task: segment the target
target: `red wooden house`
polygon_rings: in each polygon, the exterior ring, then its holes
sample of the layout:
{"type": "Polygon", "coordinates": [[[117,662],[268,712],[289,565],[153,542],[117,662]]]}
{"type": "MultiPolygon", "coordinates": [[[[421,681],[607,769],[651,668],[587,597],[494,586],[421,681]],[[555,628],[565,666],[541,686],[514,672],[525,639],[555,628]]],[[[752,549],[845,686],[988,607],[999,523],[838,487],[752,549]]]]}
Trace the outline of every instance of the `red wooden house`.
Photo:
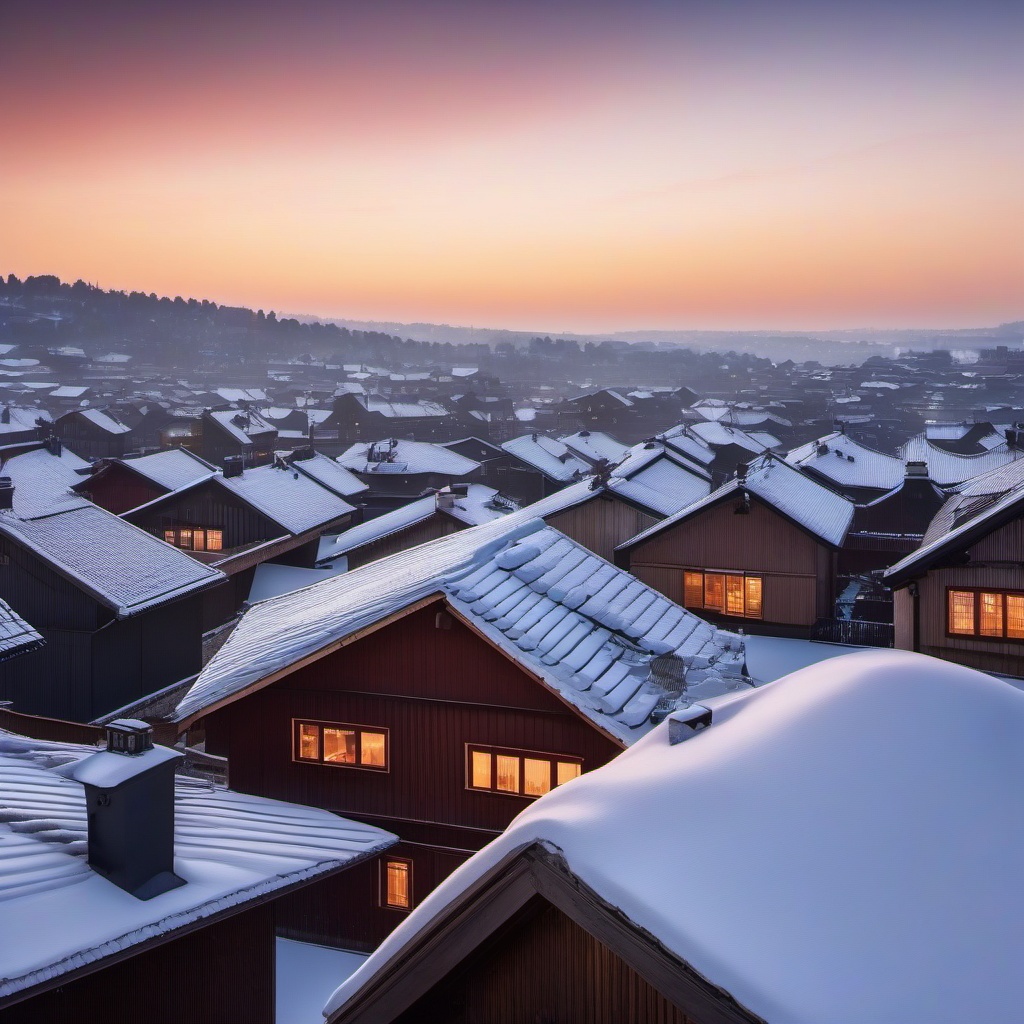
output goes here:
{"type": "Polygon", "coordinates": [[[386,859],[353,872],[328,890],[295,899],[282,919],[288,935],[360,949],[373,948],[444,876],[494,837],[538,795],[609,760],[687,696],[745,686],[739,638],[721,633],[542,523],[516,514],[369,564],[353,572],[252,607],[176,709],[175,721],[196,743],[204,732],[208,751],[227,756],[232,788],[282,799],[297,799],[380,825],[403,839],[386,859]],[[354,912],[337,914],[340,899],[354,912]]]}

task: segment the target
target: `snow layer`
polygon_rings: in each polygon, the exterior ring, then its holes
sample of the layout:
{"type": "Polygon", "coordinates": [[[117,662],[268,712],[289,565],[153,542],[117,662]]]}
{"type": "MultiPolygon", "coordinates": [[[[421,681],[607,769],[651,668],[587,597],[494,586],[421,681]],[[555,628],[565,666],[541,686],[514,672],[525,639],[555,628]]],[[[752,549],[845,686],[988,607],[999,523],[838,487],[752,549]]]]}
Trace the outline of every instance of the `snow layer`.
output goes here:
{"type": "Polygon", "coordinates": [[[317,809],[230,792],[189,778],[176,778],[175,819],[175,872],[188,884],[147,901],[138,900],[91,870],[85,860],[87,831],[84,787],[51,769],[68,769],[81,759],[96,754],[95,748],[28,739],[0,730],[0,966],[0,999],[224,910],[272,894],[276,890],[379,852],[397,841],[392,834],[317,809]]]}
{"type": "Polygon", "coordinates": [[[3,463],[2,474],[10,477],[14,485],[13,510],[17,516],[27,519],[91,505],[89,501],[71,490],[74,485],[82,483],[85,478],[79,471],[88,469],[90,464],[66,448],[62,448],[60,455],[55,455],[45,447],[40,447],[8,459],[3,463]]]}
{"type": "Polygon", "coordinates": [[[905,476],[905,466],[902,460],[859,444],[846,434],[838,431],[789,451],[786,457],[791,464],[816,472],[840,486],[867,487],[889,491],[899,486],[905,476]]]}
{"type": "Polygon", "coordinates": [[[904,446],[901,453],[905,461],[926,461],[930,478],[938,485],[944,487],[956,486],[982,474],[1006,465],[1024,457],[1024,450],[1007,448],[1005,442],[983,454],[969,455],[956,454],[930,444],[925,437],[919,436],[909,440],[904,446]]]}
{"type": "Polygon", "coordinates": [[[465,477],[479,470],[480,464],[442,446],[426,442],[397,439],[393,441],[381,441],[370,444],[360,442],[347,449],[337,460],[341,465],[355,473],[370,475],[385,474],[437,474],[454,477],[465,477]],[[388,453],[388,461],[376,461],[370,457],[371,451],[388,453]]]}
{"type": "Polygon", "coordinates": [[[860,1024],[874,1022],[1018,1021],[1024,990],[1019,954],[1024,947],[1024,890],[1019,881],[1024,812],[1018,785],[1024,769],[1024,693],[979,672],[907,652],[871,651],[805,669],[719,707],[712,726],[673,747],[663,726],[607,765],[561,787],[534,803],[498,838],[441,884],[330,999],[324,1013],[333,1012],[417,939],[422,930],[473,882],[514,852],[538,841],[560,850],[574,874],[704,976],[773,1024],[860,1024]]]}
{"type": "Polygon", "coordinates": [[[182,447],[159,452],[139,458],[122,460],[125,465],[168,491],[175,491],[183,487],[189,486],[217,474],[220,470],[182,447]]]}
{"type": "Polygon", "coordinates": [[[503,443],[502,447],[505,451],[531,466],[545,476],[554,481],[563,483],[577,479],[590,472],[590,465],[574,453],[563,443],[541,434],[526,434],[503,443]]]}
{"type": "Polygon", "coordinates": [[[342,497],[347,498],[363,493],[368,490],[368,485],[361,481],[354,474],[334,460],[316,451],[311,459],[295,459],[290,465],[302,474],[310,477],[342,497]]]}
{"type": "Polygon", "coordinates": [[[322,1009],[325,1001],[343,979],[348,977],[367,959],[367,955],[278,937],[276,941],[276,1009],[275,1024],[323,1024],[322,1009]]]}
{"type": "Polygon", "coordinates": [[[560,442],[586,461],[593,464],[603,461],[614,464],[621,462],[628,454],[629,448],[608,434],[600,431],[580,431],[560,438],[560,442]]]}
{"type": "Polygon", "coordinates": [[[41,647],[45,642],[41,634],[24,619],[20,616],[4,601],[0,599],[0,661],[41,647]]]}

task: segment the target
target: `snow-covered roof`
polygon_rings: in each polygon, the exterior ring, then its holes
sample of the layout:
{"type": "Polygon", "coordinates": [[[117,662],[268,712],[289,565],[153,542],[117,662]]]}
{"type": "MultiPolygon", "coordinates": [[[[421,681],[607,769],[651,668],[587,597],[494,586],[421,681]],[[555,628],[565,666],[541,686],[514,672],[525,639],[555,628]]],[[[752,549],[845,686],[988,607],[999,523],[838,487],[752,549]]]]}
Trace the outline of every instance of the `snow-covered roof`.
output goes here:
{"type": "Polygon", "coordinates": [[[413,402],[392,402],[376,396],[357,396],[358,400],[368,412],[378,413],[383,416],[390,419],[419,418],[434,418],[447,417],[449,412],[441,403],[425,401],[413,402]]]}
{"type": "Polygon", "coordinates": [[[368,486],[350,471],[331,458],[319,452],[315,452],[312,458],[296,459],[289,464],[301,473],[310,477],[337,494],[346,498],[361,494],[368,490],[368,486]]]}
{"type": "Polygon", "coordinates": [[[689,425],[689,430],[707,444],[713,447],[725,447],[731,445],[735,445],[745,449],[753,454],[762,452],[766,449],[766,445],[756,440],[748,432],[718,420],[710,420],[703,422],[697,422],[689,425]]]}
{"type": "Polygon", "coordinates": [[[673,515],[709,494],[711,487],[710,481],[696,470],[692,471],[680,465],[664,453],[642,465],[632,469],[628,466],[633,460],[629,458],[612,472],[607,481],[608,489],[628,500],[645,507],[662,516],[673,515]]]}
{"type": "Polygon", "coordinates": [[[386,475],[437,474],[456,477],[466,476],[480,469],[480,464],[440,445],[425,442],[400,439],[392,439],[372,443],[360,442],[353,445],[338,457],[338,462],[347,469],[359,474],[386,475]]]}
{"type": "Polygon", "coordinates": [[[500,520],[460,532],[374,562],[339,577],[250,608],[219,652],[211,659],[176,710],[176,721],[192,719],[290,666],[427,597],[438,595],[504,652],[619,742],[627,745],[652,726],[650,715],[661,700],[674,701],[652,678],[652,660],[661,655],[675,655],[679,681],[685,674],[688,693],[719,692],[747,685],[740,677],[742,642],[678,606],[523,510],[500,520]]]}
{"type": "Polygon", "coordinates": [[[43,646],[45,642],[41,634],[9,606],[6,601],[0,600],[0,662],[43,646]]]}
{"type": "Polygon", "coordinates": [[[50,393],[48,397],[53,398],[81,398],[90,388],[86,386],[68,386],[64,385],[57,388],[50,393]]]}
{"type": "Polygon", "coordinates": [[[0,422],[0,436],[9,433],[19,433],[37,429],[37,418],[48,419],[47,415],[42,410],[12,406],[4,406],[9,416],[9,422],[0,422]]]}
{"type": "MultiPolygon", "coordinates": [[[[95,748],[29,739],[0,730],[0,888],[4,925],[0,932],[0,1000],[165,935],[170,939],[178,929],[272,895],[277,891],[375,855],[397,841],[391,833],[314,808],[237,793],[181,776],[175,780],[175,871],[187,884],[146,901],[134,898],[91,869],[86,862],[87,818],[83,785],[55,772],[96,753],[95,748]]],[[[112,754],[129,763],[134,759],[112,754]]]]}
{"type": "Polygon", "coordinates": [[[950,452],[931,444],[925,437],[917,436],[906,442],[901,453],[905,461],[927,461],[930,478],[940,486],[947,487],[961,484],[970,479],[1024,457],[1024,450],[1008,447],[1005,442],[982,454],[964,455],[950,452]]]}
{"type": "Polygon", "coordinates": [[[525,434],[503,443],[501,447],[507,452],[536,469],[545,476],[557,482],[568,482],[590,472],[590,465],[574,453],[563,443],[541,434],[525,434]]]}
{"type": "Polygon", "coordinates": [[[700,466],[707,467],[713,462],[716,456],[715,450],[704,440],[698,436],[690,434],[688,424],[682,424],[661,435],[654,438],[671,450],[681,455],[700,466]]]}
{"type": "Polygon", "coordinates": [[[268,400],[266,392],[262,389],[256,388],[251,389],[222,387],[215,389],[215,393],[226,401],[234,403],[249,402],[265,402],[268,400]]]}
{"type": "Polygon", "coordinates": [[[97,409],[87,408],[76,410],[75,414],[81,416],[96,426],[108,433],[116,435],[130,433],[132,429],[108,412],[97,409]]]}
{"type": "Polygon", "coordinates": [[[219,472],[218,468],[184,448],[174,448],[138,458],[121,460],[126,466],[169,491],[174,491],[215,475],[219,472]]]}
{"type": "Polygon", "coordinates": [[[785,458],[792,464],[815,472],[842,486],[875,488],[887,491],[899,486],[905,474],[904,460],[877,451],[860,444],[844,433],[834,432],[791,450],[785,458]]]}
{"type": "Polygon", "coordinates": [[[250,410],[227,409],[210,411],[208,415],[236,440],[243,444],[253,443],[253,437],[269,433],[276,433],[276,428],[261,416],[250,410]]]}
{"type": "Polygon", "coordinates": [[[735,478],[722,485],[705,498],[654,525],[626,542],[621,547],[630,547],[676,524],[733,495],[742,496],[746,491],[829,545],[841,546],[851,525],[855,507],[852,501],[823,485],[782,459],[766,454],[750,463],[744,480],[735,478]]]}
{"type": "Polygon", "coordinates": [[[908,652],[874,651],[828,660],[716,707],[711,726],[672,746],[664,725],[607,765],[555,789],[520,814],[506,832],[456,871],[425,899],[327,1003],[328,1016],[404,957],[452,905],[520,852],[539,843],[562,857],[570,873],[633,924],[750,1012],[775,1024],[1017,1020],[1024,991],[1018,953],[1024,946],[1024,897],[1019,864],[1024,812],[1017,783],[1024,769],[1024,694],[1007,684],[967,668],[908,652]]]}
{"type": "Polygon", "coordinates": [[[14,512],[0,512],[0,533],[30,549],[54,569],[80,586],[97,600],[114,610],[120,619],[223,580],[223,574],[102,508],[87,504],[33,520],[19,519],[14,512]]]}
{"type": "Polygon", "coordinates": [[[569,449],[591,464],[595,464],[603,460],[612,464],[620,463],[629,452],[629,446],[623,444],[608,434],[600,431],[590,431],[582,430],[576,433],[564,436],[558,439],[569,449]]]}
{"type": "Polygon", "coordinates": [[[240,475],[231,477],[219,476],[216,481],[295,535],[323,526],[354,511],[353,506],[311,476],[303,474],[293,467],[284,468],[276,464],[247,469],[240,475]]]}
{"type": "Polygon", "coordinates": [[[0,474],[10,477],[14,485],[13,510],[17,516],[27,519],[90,505],[89,501],[69,489],[74,485],[82,483],[85,478],[78,470],[88,470],[90,464],[63,446],[59,455],[54,454],[46,447],[40,447],[6,459],[0,468],[0,474]]]}

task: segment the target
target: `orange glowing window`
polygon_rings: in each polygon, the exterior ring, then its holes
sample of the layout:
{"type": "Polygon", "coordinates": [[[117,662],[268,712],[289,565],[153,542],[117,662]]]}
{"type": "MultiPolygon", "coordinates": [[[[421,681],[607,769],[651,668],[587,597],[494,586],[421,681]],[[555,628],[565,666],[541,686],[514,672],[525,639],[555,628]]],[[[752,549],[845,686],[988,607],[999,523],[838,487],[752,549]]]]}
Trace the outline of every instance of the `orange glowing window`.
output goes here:
{"type": "Polygon", "coordinates": [[[693,570],[684,570],[684,605],[688,608],[715,611],[729,616],[759,619],[763,618],[763,578],[757,575],[716,573],[693,570]]]}
{"type": "Polygon", "coordinates": [[[294,725],[294,760],[317,763],[335,766],[349,766],[384,771],[388,771],[388,731],[380,728],[370,728],[332,723],[297,721],[294,725]]]}
{"type": "Polygon", "coordinates": [[[951,589],[947,593],[947,630],[950,635],[990,639],[1024,640],[1024,593],[1019,592],[983,589],[951,589]]]}
{"type": "Polygon", "coordinates": [[[412,862],[404,859],[388,858],[382,864],[382,904],[387,907],[402,910],[410,910],[413,904],[412,893],[412,862]]]}
{"type": "Polygon", "coordinates": [[[543,754],[532,752],[469,746],[467,750],[467,788],[530,797],[540,797],[557,786],[578,777],[582,771],[582,761],[568,756],[543,754]]]}

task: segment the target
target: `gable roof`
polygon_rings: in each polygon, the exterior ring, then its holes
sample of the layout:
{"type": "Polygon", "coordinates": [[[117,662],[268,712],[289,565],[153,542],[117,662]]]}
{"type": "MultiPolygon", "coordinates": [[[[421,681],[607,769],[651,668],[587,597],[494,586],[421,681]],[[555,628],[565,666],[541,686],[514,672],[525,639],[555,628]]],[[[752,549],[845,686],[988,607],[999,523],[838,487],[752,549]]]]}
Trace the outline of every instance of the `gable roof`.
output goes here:
{"type": "Polygon", "coordinates": [[[74,410],[66,415],[79,415],[91,423],[107,433],[114,435],[126,434],[131,432],[131,428],[119,420],[111,413],[93,408],[74,410]]]}
{"type": "Polygon", "coordinates": [[[479,470],[481,464],[441,445],[425,442],[400,439],[391,439],[372,443],[360,442],[349,447],[337,460],[339,464],[355,473],[370,475],[401,475],[436,474],[459,477],[468,475],[479,470]]]}
{"type": "Polygon", "coordinates": [[[766,445],[752,437],[748,432],[718,420],[701,421],[689,425],[690,432],[698,437],[707,444],[715,448],[721,448],[733,445],[743,448],[752,454],[756,454],[766,450],[766,445]]]}
{"type": "Polygon", "coordinates": [[[85,505],[35,519],[20,519],[11,511],[0,512],[0,534],[32,551],[49,566],[116,613],[118,618],[128,617],[170,600],[195,592],[225,579],[221,572],[194,559],[187,554],[97,506],[85,505]]]}
{"type": "Polygon", "coordinates": [[[440,596],[469,625],[611,737],[626,745],[651,727],[651,714],[667,692],[653,681],[652,659],[667,654],[691,688],[727,689],[741,685],[742,652],[739,637],[718,630],[523,511],[396,554],[301,591],[257,604],[246,612],[226,643],[205,667],[173,716],[182,724],[278,676],[308,658],[329,653],[349,638],[431,597],[440,596]]]}
{"type": "Polygon", "coordinates": [[[590,465],[574,453],[562,442],[538,433],[526,434],[503,443],[501,447],[508,453],[526,463],[553,481],[563,483],[576,479],[587,474],[590,470],[590,465]]]}
{"type": "Polygon", "coordinates": [[[179,447],[137,458],[116,460],[121,464],[170,492],[193,484],[221,472],[217,467],[184,448],[179,447]]]}
{"type": "MultiPolygon", "coordinates": [[[[863,1021],[1015,1020],[1023,989],[1016,952],[1024,941],[1024,891],[1019,883],[1019,845],[1009,839],[1024,832],[1017,781],[1024,770],[1024,693],[980,672],[905,651],[873,651],[836,658],[714,706],[712,725],[672,746],[665,725],[601,768],[557,788],[522,812],[505,832],[442,882],[332,996],[324,1010],[329,1019],[382,985],[420,990],[440,981],[420,958],[418,984],[405,972],[438,926],[508,870],[521,853],[541,847],[563,860],[570,883],[598,895],[642,943],[657,943],[752,1014],[777,1024],[856,1024],[863,1021]],[[913,828],[907,827],[907,807],[913,807],[913,828]]],[[[500,928],[508,915],[493,904],[489,927],[500,928]]]]}
{"type": "Polygon", "coordinates": [[[1024,458],[1024,450],[1016,448],[1010,449],[1004,441],[987,452],[971,455],[964,455],[948,451],[932,444],[924,437],[918,436],[906,442],[901,453],[905,461],[924,461],[928,464],[929,475],[934,482],[943,487],[959,485],[975,477],[1024,458]]]}
{"type": "Polygon", "coordinates": [[[368,490],[368,485],[332,458],[319,452],[314,452],[311,458],[289,458],[289,465],[303,474],[310,477],[340,496],[346,498],[361,494],[368,490]]]}
{"type": "Polygon", "coordinates": [[[813,479],[782,459],[766,454],[750,463],[744,480],[734,478],[718,488],[705,498],[658,523],[618,546],[616,550],[627,550],[657,534],[676,525],[733,496],[741,497],[746,493],[752,495],[816,538],[833,547],[840,547],[851,525],[855,506],[850,500],[813,479]]]}
{"type": "Polygon", "coordinates": [[[905,474],[904,460],[877,451],[860,444],[844,433],[837,431],[793,449],[786,456],[786,460],[792,464],[822,475],[839,486],[874,488],[889,491],[900,486],[905,474]]]}
{"type": "Polygon", "coordinates": [[[87,480],[79,471],[88,470],[90,464],[62,445],[59,456],[44,445],[5,459],[0,467],[0,474],[10,477],[15,487],[13,498],[13,511],[18,516],[26,519],[90,505],[87,500],[74,492],[73,488],[87,480]]]}
{"type": "Polygon", "coordinates": [[[559,441],[567,447],[575,454],[592,464],[603,461],[613,464],[621,462],[627,455],[630,449],[606,432],[582,430],[575,433],[560,437],[559,441]]]}
{"type": "Polygon", "coordinates": [[[261,416],[252,410],[228,409],[224,410],[206,410],[204,415],[219,426],[227,433],[241,444],[253,444],[253,438],[267,434],[277,434],[276,428],[261,416]]]}
{"type": "Polygon", "coordinates": [[[0,931],[0,962],[4,964],[0,1000],[22,993],[137,946],[174,937],[189,926],[244,907],[363,860],[394,844],[396,837],[376,827],[343,819],[323,810],[237,793],[192,778],[175,778],[175,871],[187,884],[149,900],[135,899],[92,870],[86,862],[87,812],[83,785],[54,772],[97,752],[93,747],[29,739],[0,730],[0,897],[5,925],[0,931]]]}

